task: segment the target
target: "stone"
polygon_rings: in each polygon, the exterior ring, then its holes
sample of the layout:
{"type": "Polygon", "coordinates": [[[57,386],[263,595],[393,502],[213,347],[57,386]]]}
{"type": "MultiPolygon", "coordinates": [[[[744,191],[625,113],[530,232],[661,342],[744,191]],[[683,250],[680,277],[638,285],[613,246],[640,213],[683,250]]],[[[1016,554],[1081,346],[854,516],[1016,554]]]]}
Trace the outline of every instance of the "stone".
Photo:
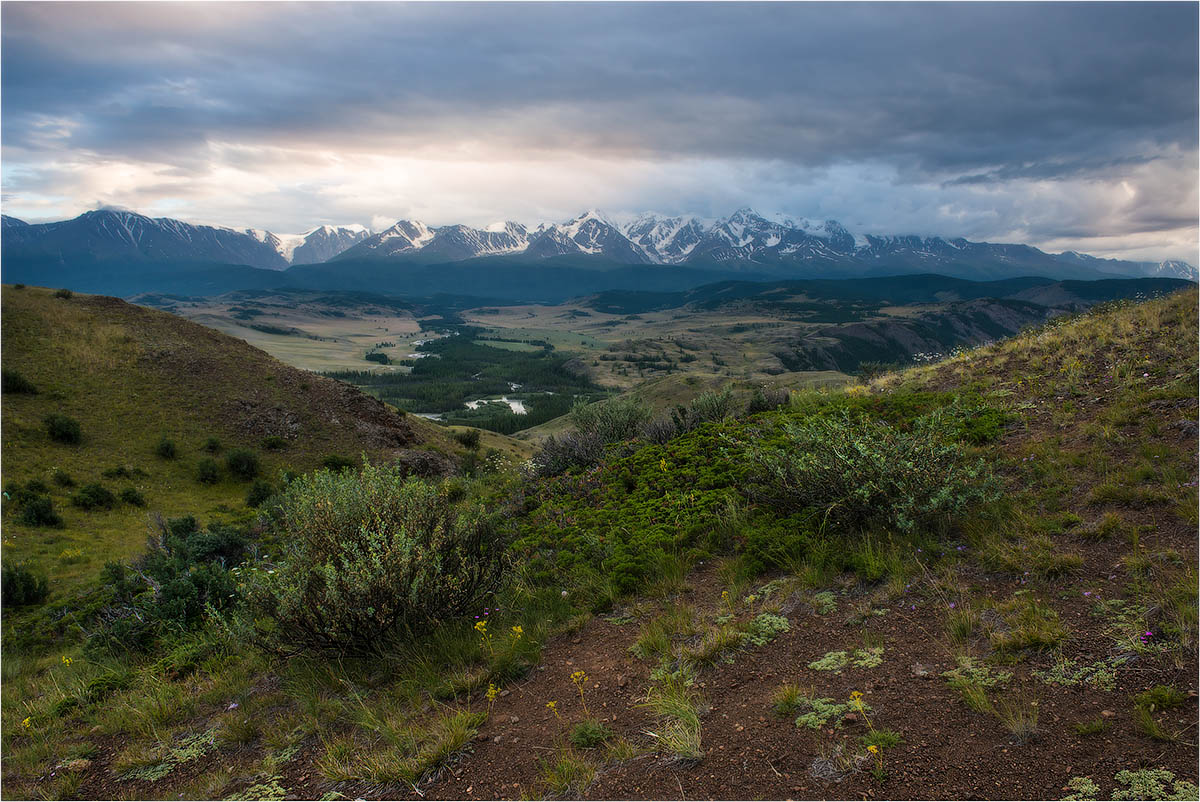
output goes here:
{"type": "Polygon", "coordinates": [[[910,667],[910,672],[914,677],[927,678],[932,676],[933,672],[930,666],[919,663],[915,663],[910,667]]]}
{"type": "Polygon", "coordinates": [[[1117,714],[1111,710],[1102,710],[1100,715],[1104,718],[1114,718],[1117,714]]]}

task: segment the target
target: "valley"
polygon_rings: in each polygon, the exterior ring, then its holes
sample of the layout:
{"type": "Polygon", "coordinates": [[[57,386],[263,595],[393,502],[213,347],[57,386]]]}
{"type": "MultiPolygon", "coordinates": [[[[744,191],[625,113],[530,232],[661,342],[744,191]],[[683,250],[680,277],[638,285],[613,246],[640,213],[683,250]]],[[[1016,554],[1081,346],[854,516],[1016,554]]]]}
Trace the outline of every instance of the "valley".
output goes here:
{"type": "Polygon", "coordinates": [[[661,409],[687,403],[702,392],[728,384],[747,396],[756,388],[836,387],[851,381],[851,376],[945,356],[956,350],[994,341],[1054,317],[1107,301],[1164,293],[1189,284],[1177,279],[1137,279],[1091,282],[1058,282],[1037,278],[976,282],[931,275],[844,281],[723,282],[678,292],[607,291],[556,304],[486,303],[467,297],[399,298],[362,294],[290,290],[236,292],[206,299],[144,294],[133,299],[242,338],[289,364],[349,382],[402,409],[425,416],[537,439],[578,400],[591,401],[629,392],[661,409]],[[504,396],[514,403],[471,409],[470,404],[504,396]]]}

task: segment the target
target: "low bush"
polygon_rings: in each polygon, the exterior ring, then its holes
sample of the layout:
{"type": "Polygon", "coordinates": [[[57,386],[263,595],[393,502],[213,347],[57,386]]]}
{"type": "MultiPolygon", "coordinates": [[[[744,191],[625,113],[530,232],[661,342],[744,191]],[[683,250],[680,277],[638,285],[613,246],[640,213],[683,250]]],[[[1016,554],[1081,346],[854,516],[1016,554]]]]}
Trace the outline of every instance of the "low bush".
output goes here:
{"type": "Polygon", "coordinates": [[[61,516],[55,511],[53,503],[50,497],[42,495],[31,495],[21,505],[20,523],[27,526],[60,528],[64,525],[61,516]]]}
{"type": "Polygon", "coordinates": [[[747,408],[748,414],[755,414],[774,410],[786,404],[789,398],[789,392],[782,388],[766,388],[760,387],[755,389],[747,408]]]}
{"type": "Polygon", "coordinates": [[[24,375],[15,370],[5,368],[0,370],[0,391],[4,394],[37,394],[38,390],[24,375]]]}
{"type": "Polygon", "coordinates": [[[158,457],[165,459],[174,459],[177,453],[175,442],[163,436],[157,445],[155,451],[158,457]]]}
{"type": "Polygon", "coordinates": [[[334,454],[325,457],[322,463],[323,467],[334,472],[340,472],[349,469],[353,469],[357,467],[357,462],[343,456],[334,454]]]}
{"type": "Polygon", "coordinates": [[[48,579],[44,576],[35,574],[23,565],[17,564],[5,564],[0,571],[0,595],[3,607],[25,606],[39,604],[49,596],[48,579]]]}
{"type": "Polygon", "coordinates": [[[212,458],[203,458],[197,464],[197,471],[196,475],[197,481],[203,484],[214,484],[218,482],[220,477],[220,472],[218,464],[212,458]]]}
{"type": "Polygon", "coordinates": [[[56,468],[53,472],[52,477],[54,482],[61,487],[72,487],[76,484],[74,479],[66,472],[56,468]]]}
{"type": "Polygon", "coordinates": [[[405,476],[402,467],[364,465],[359,473],[321,471],[295,479],[281,492],[276,517],[277,533],[289,551],[273,573],[259,572],[251,597],[257,615],[273,620],[273,629],[264,633],[284,650],[315,649],[357,653],[371,653],[393,639],[426,632],[443,622],[468,615],[499,580],[503,546],[490,519],[477,507],[458,507],[448,499],[449,486],[405,476]]]}
{"type": "Polygon", "coordinates": [[[616,398],[605,401],[588,404],[580,402],[573,406],[569,414],[569,419],[579,433],[596,436],[603,444],[620,442],[635,437],[640,428],[651,417],[651,411],[647,406],[637,400],[625,398],[616,398]]]}
{"type": "Polygon", "coordinates": [[[578,723],[572,730],[569,737],[570,742],[575,746],[581,748],[592,748],[603,744],[614,736],[613,730],[601,721],[589,718],[578,723]]]}
{"type": "Polygon", "coordinates": [[[908,532],[962,512],[975,504],[997,497],[997,485],[982,460],[971,460],[955,439],[954,419],[940,409],[915,420],[910,431],[903,430],[878,420],[852,418],[847,412],[829,417],[810,416],[798,421],[782,420],[775,431],[764,432],[762,437],[739,442],[739,451],[752,468],[752,489],[756,495],[786,512],[813,511],[820,520],[852,530],[877,525],[908,532]]]}
{"type": "Polygon", "coordinates": [[[119,497],[122,502],[139,507],[145,507],[147,503],[142,493],[133,487],[129,487],[122,490],[119,497]]]}
{"type": "Polygon", "coordinates": [[[261,443],[262,448],[269,450],[281,450],[287,448],[287,442],[285,438],[277,435],[271,435],[264,438],[261,443]]]}
{"type": "Polygon", "coordinates": [[[274,487],[268,482],[260,479],[255,481],[247,493],[246,502],[246,506],[253,508],[257,508],[261,505],[274,494],[274,487]]]}
{"type": "Polygon", "coordinates": [[[215,437],[208,437],[203,446],[203,450],[209,453],[219,453],[222,449],[221,441],[215,437]]]}
{"type": "Polygon", "coordinates": [[[78,421],[65,415],[55,413],[47,416],[43,421],[48,435],[53,441],[66,444],[79,444],[82,440],[81,428],[78,421]]]}
{"type": "Polygon", "coordinates": [[[480,430],[472,428],[453,433],[454,438],[463,446],[473,451],[479,447],[480,441],[480,430]]]}
{"type": "Polygon", "coordinates": [[[590,467],[599,463],[605,455],[605,441],[599,434],[584,432],[568,432],[559,436],[551,435],[543,444],[542,448],[532,459],[534,474],[542,477],[557,476],[575,467],[590,467]]]}
{"type": "Polygon", "coordinates": [[[108,596],[107,602],[95,617],[94,628],[85,647],[92,653],[124,654],[130,651],[146,651],[164,635],[194,628],[202,622],[208,610],[223,611],[239,602],[237,582],[229,569],[240,562],[245,553],[248,540],[242,532],[232,527],[214,525],[205,530],[197,529],[193,517],[162,521],[148,552],[133,564],[109,562],[102,571],[101,584],[108,596]]]}
{"type": "Polygon", "coordinates": [[[232,476],[240,481],[249,481],[255,478],[259,472],[259,464],[258,457],[251,451],[244,449],[239,449],[230,452],[226,458],[226,466],[232,476]]]}
{"type": "Polygon", "coordinates": [[[70,299],[73,297],[73,293],[70,289],[62,288],[54,291],[54,297],[61,299],[70,299]]]}
{"type": "Polygon", "coordinates": [[[72,496],[72,504],[84,510],[91,510],[100,508],[111,509],[116,505],[116,498],[112,492],[99,483],[90,483],[81,487],[79,491],[72,496]]]}
{"type": "Polygon", "coordinates": [[[733,416],[737,410],[737,405],[731,388],[727,386],[723,390],[706,392],[698,396],[686,407],[678,406],[672,416],[678,433],[692,431],[704,423],[724,420],[733,416]]]}

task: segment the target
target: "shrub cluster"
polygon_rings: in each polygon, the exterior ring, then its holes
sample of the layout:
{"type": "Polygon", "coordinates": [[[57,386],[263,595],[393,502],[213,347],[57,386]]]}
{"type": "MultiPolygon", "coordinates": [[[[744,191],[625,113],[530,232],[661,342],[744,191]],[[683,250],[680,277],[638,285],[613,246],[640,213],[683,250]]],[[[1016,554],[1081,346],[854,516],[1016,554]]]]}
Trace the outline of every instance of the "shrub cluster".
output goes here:
{"type": "Polygon", "coordinates": [[[948,410],[937,410],[916,419],[907,432],[880,420],[854,418],[847,412],[832,416],[811,416],[798,421],[784,419],[770,436],[739,442],[740,452],[751,466],[755,494],[787,512],[816,511],[821,521],[851,529],[877,525],[905,532],[960,512],[975,503],[994,498],[998,488],[982,460],[971,460],[957,440],[960,422],[948,410]]]}
{"type": "Polygon", "coordinates": [[[335,454],[325,457],[322,463],[323,467],[334,472],[339,472],[357,467],[357,463],[350,459],[340,455],[335,454]]]}
{"type": "Polygon", "coordinates": [[[231,475],[235,478],[242,481],[250,481],[258,475],[259,469],[258,457],[251,451],[244,449],[238,449],[228,453],[226,457],[226,465],[231,475]]]}
{"type": "Polygon", "coordinates": [[[73,505],[85,510],[91,510],[99,508],[112,509],[116,503],[116,498],[112,492],[99,483],[89,483],[81,487],[77,493],[72,496],[71,500],[73,505]]]}
{"type": "Polygon", "coordinates": [[[215,484],[219,481],[220,475],[220,470],[216,461],[210,458],[203,458],[197,464],[197,468],[196,477],[197,481],[203,484],[215,484]]]}
{"type": "Polygon", "coordinates": [[[21,606],[39,604],[49,596],[48,580],[45,576],[37,575],[22,565],[16,564],[5,564],[0,571],[0,595],[3,607],[21,606]]]}
{"type": "Polygon", "coordinates": [[[4,489],[8,502],[16,506],[20,511],[19,522],[27,526],[42,526],[60,528],[64,522],[54,509],[53,501],[48,495],[49,489],[43,481],[35,479],[23,485],[18,482],[8,482],[4,489]]]}
{"type": "Polygon", "coordinates": [[[194,518],[188,516],[162,522],[148,552],[132,564],[109,562],[100,577],[109,599],[96,616],[96,626],[87,644],[89,651],[123,653],[129,650],[146,651],[161,635],[194,627],[201,622],[207,609],[224,610],[238,601],[236,582],[228,569],[243,560],[248,542],[245,533],[233,527],[214,524],[203,530],[199,529],[194,518]]]}
{"type": "Polygon", "coordinates": [[[269,499],[275,492],[273,485],[263,480],[259,479],[254,481],[247,494],[245,505],[252,508],[257,508],[269,499]]]}
{"type": "Polygon", "coordinates": [[[274,519],[278,534],[289,550],[273,573],[261,572],[250,597],[258,617],[272,619],[274,628],[264,634],[284,650],[315,649],[356,653],[373,652],[392,639],[429,631],[440,622],[467,615],[494,588],[499,578],[503,546],[491,521],[478,507],[460,507],[451,500],[450,486],[406,477],[401,466],[381,467],[364,463],[361,471],[336,473],[324,470],[292,480],[280,495],[274,519]]]}
{"type": "Polygon", "coordinates": [[[177,451],[175,442],[163,436],[156,447],[156,453],[160,458],[168,460],[176,457],[177,451]]]}
{"type": "Polygon", "coordinates": [[[576,431],[548,438],[540,451],[533,459],[534,474],[543,477],[555,476],[577,467],[591,467],[600,463],[606,456],[608,445],[635,439],[661,445],[706,423],[726,420],[740,411],[730,387],[721,390],[702,393],[688,405],[679,405],[667,415],[653,417],[649,407],[633,399],[613,399],[588,405],[580,403],[571,409],[570,417],[576,431]]]}
{"type": "Polygon", "coordinates": [[[81,428],[78,421],[65,415],[54,413],[44,418],[44,425],[49,436],[53,441],[68,444],[79,444],[82,440],[81,428]]]}
{"type": "Polygon", "coordinates": [[[5,394],[37,394],[37,388],[22,374],[15,370],[5,368],[0,370],[0,390],[5,394]]]}
{"type": "Polygon", "coordinates": [[[463,446],[473,451],[479,448],[480,442],[480,429],[470,428],[463,431],[453,433],[454,438],[463,446]]]}

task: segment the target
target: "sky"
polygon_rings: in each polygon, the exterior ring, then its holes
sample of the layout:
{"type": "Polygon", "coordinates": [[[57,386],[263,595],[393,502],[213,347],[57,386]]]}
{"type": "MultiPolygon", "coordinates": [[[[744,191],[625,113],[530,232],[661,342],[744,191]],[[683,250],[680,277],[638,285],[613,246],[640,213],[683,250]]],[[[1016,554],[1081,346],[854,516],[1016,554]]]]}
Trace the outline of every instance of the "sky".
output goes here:
{"type": "Polygon", "coordinates": [[[1194,3],[173,3],[54,3],[5,1],[0,7],[0,205],[5,213],[32,222],[64,219],[106,205],[201,223],[296,233],[323,224],[359,223],[379,230],[402,218],[430,224],[561,221],[594,207],[616,217],[644,211],[717,217],[747,206],[762,212],[840,221],[855,233],[911,233],[1033,245],[1118,258],[1199,262],[1198,135],[1198,5],[1194,3]]]}

